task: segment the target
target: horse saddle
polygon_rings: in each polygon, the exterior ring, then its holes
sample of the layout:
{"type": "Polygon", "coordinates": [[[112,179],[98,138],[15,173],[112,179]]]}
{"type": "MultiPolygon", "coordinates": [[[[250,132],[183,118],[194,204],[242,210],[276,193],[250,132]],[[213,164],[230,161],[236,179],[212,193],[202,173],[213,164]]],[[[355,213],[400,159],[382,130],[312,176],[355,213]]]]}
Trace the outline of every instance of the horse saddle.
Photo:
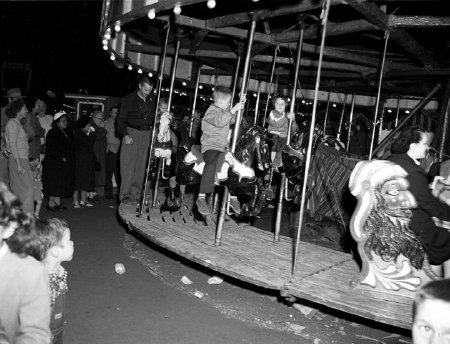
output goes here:
{"type": "MultiPolygon", "coordinates": [[[[225,156],[224,162],[221,167],[219,172],[217,170],[218,178],[221,181],[227,180],[229,167],[231,166],[234,173],[236,173],[239,177],[239,181],[243,178],[252,179],[255,177],[255,173],[253,169],[238,161],[231,152],[227,152],[225,156]]],[[[201,146],[197,145],[193,145],[190,152],[187,153],[183,161],[187,165],[194,164],[194,171],[201,175],[203,173],[204,165],[205,165],[201,151],[201,146]]]]}
{"type": "Polygon", "coordinates": [[[156,142],[155,145],[155,154],[154,152],[155,157],[160,158],[166,158],[166,161],[167,165],[171,165],[171,153],[172,155],[171,142],[169,141],[167,142],[156,142]]]}

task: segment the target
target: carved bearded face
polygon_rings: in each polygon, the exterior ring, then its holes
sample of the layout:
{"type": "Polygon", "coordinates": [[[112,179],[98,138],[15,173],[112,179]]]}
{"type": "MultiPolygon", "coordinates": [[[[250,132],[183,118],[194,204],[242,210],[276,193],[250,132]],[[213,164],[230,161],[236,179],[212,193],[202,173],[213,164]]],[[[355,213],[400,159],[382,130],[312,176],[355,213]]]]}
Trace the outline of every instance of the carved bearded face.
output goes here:
{"type": "Polygon", "coordinates": [[[386,210],[389,215],[400,216],[405,215],[410,213],[405,211],[418,206],[415,199],[411,192],[408,190],[409,186],[408,182],[405,178],[401,177],[397,177],[397,178],[389,180],[382,184],[380,190],[380,196],[384,199],[384,203],[386,210]]]}

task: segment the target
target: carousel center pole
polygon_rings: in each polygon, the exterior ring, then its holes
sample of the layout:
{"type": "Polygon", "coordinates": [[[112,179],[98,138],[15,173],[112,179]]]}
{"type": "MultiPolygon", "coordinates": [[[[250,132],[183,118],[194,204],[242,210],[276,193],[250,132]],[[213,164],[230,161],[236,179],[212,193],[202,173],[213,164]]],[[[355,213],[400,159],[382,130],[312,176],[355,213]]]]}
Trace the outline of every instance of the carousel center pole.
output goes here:
{"type": "MultiPolygon", "coordinates": [[[[178,29],[176,35],[176,41],[175,54],[174,54],[172,67],[170,85],[168,103],[168,111],[170,112],[172,103],[174,83],[175,81],[178,58],[180,45],[181,40],[182,30],[178,29]]],[[[156,173],[155,182],[153,192],[152,203],[152,207],[155,209],[158,196],[159,182],[160,173],[162,161],[162,159],[159,159],[158,167],[156,173]]]]}
{"type": "Polygon", "coordinates": [[[144,205],[147,201],[146,199],[147,191],[147,187],[151,164],[154,146],[156,131],[156,124],[157,120],[159,103],[160,99],[163,78],[164,76],[164,68],[166,56],[167,47],[170,31],[170,23],[168,22],[166,26],[166,33],[165,40],[163,48],[162,55],[160,62],[159,73],[157,85],[157,90],[155,114],[154,119],[152,133],[148,155],[147,165],[146,170],[144,182],[144,187],[143,196],[139,205],[138,215],[142,217],[144,205]]]}
{"type": "Polygon", "coordinates": [[[192,108],[190,123],[189,132],[189,137],[191,137],[192,136],[193,124],[195,113],[196,106],[198,93],[199,86],[201,73],[201,64],[198,68],[196,79],[194,95],[193,103],[192,108]]]}
{"type": "Polygon", "coordinates": [[[375,138],[376,127],[378,115],[379,105],[381,94],[381,89],[384,71],[384,68],[386,56],[388,42],[390,33],[387,30],[385,33],[385,41],[383,53],[381,62],[380,69],[377,94],[374,114],[373,119],[373,129],[371,134],[371,138],[369,154],[369,160],[371,160],[373,155],[373,149],[375,138]]]}
{"type": "Polygon", "coordinates": [[[301,228],[303,224],[303,219],[305,211],[306,201],[306,192],[308,181],[308,177],[313,146],[313,138],[315,126],[317,108],[318,98],[322,64],[326,33],[328,17],[330,6],[330,0],[326,0],[324,4],[325,8],[323,12],[323,17],[322,22],[323,28],[320,49],[318,65],[315,88],[313,109],[310,128],[306,158],[304,175],[302,189],[300,209],[299,219],[295,245],[293,256],[292,277],[294,277],[295,273],[298,249],[301,233],[301,228]]]}
{"type": "MultiPolygon", "coordinates": [[[[302,20],[300,23],[300,31],[298,40],[297,45],[297,51],[295,65],[294,79],[292,89],[291,101],[289,111],[292,114],[295,110],[295,105],[297,89],[299,71],[300,67],[301,55],[303,43],[304,33],[304,24],[302,20]]],[[[281,219],[282,215],[283,201],[284,193],[287,188],[287,182],[286,175],[283,171],[281,174],[281,179],[279,191],[277,208],[275,224],[274,242],[278,242],[280,239],[281,219]]],[[[291,118],[289,121],[287,138],[286,145],[289,145],[290,143],[292,124],[291,118]]]]}
{"type": "Polygon", "coordinates": [[[353,93],[351,106],[350,113],[349,123],[348,130],[347,139],[346,150],[348,151],[350,143],[351,136],[352,130],[352,124],[354,113],[355,101],[356,97],[355,93],[353,93]]]}
{"type": "Polygon", "coordinates": [[[279,51],[279,47],[278,44],[275,48],[273,59],[269,84],[267,94],[266,104],[264,114],[263,123],[263,127],[264,127],[266,120],[267,113],[268,109],[269,101],[270,103],[271,90],[273,82],[273,78],[275,70],[276,63],[278,51],[279,51]]]}
{"type": "MultiPolygon", "coordinates": [[[[247,88],[248,77],[250,70],[251,52],[255,33],[256,25],[256,20],[253,14],[250,14],[251,18],[251,26],[249,31],[247,47],[243,73],[242,78],[242,85],[241,89],[240,98],[241,98],[246,94],[247,88]]],[[[217,225],[215,241],[214,245],[219,246],[221,243],[222,232],[223,230],[223,225],[225,217],[226,205],[228,199],[229,193],[227,188],[225,188],[219,217],[217,225]]],[[[234,153],[236,148],[242,116],[242,110],[239,110],[236,115],[236,119],[235,126],[232,139],[231,152],[234,153]]]]}

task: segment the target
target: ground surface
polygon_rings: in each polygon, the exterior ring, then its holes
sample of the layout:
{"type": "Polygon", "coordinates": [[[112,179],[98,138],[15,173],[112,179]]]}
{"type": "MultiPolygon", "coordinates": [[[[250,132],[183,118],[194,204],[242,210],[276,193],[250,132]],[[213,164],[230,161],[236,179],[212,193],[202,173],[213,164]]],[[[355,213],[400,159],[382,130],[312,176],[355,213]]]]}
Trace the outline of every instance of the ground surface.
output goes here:
{"type": "Polygon", "coordinates": [[[75,244],[75,254],[72,262],[66,264],[69,276],[68,325],[64,343],[194,343],[199,344],[220,343],[410,343],[409,333],[325,309],[313,310],[302,305],[294,307],[288,305],[273,292],[261,289],[221,276],[224,281],[219,284],[208,284],[208,278],[216,276],[214,272],[193,264],[156,247],[133,233],[129,233],[116,217],[117,207],[112,201],[102,200],[90,209],[72,209],[55,213],[44,212],[40,217],[55,216],[68,219],[75,244]],[[121,276],[113,270],[116,263],[123,263],[126,271],[121,276]],[[183,276],[189,279],[193,284],[182,283],[183,276]]]}

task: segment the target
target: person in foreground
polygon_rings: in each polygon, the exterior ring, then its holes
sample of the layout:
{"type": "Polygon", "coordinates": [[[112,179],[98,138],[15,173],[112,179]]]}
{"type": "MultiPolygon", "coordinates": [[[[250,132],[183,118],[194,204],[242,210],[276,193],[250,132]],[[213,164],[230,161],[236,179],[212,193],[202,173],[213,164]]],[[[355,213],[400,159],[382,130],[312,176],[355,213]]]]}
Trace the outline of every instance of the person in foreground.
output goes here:
{"type": "Polygon", "coordinates": [[[428,181],[424,169],[420,167],[419,161],[425,157],[429,147],[430,135],[414,127],[404,130],[394,141],[391,146],[391,155],[389,160],[401,166],[408,174],[407,179],[409,183],[409,189],[417,201],[417,208],[413,208],[410,223],[411,228],[422,243],[432,265],[442,265],[444,277],[450,277],[450,233],[448,229],[450,224],[450,206],[440,202],[439,199],[435,198],[429,188],[428,181]]]}
{"type": "Polygon", "coordinates": [[[74,247],[70,237],[70,229],[65,221],[55,218],[49,218],[36,221],[36,228],[38,240],[36,241],[36,245],[30,247],[29,254],[44,264],[49,275],[51,296],[51,318],[50,325],[52,344],[62,344],[65,327],[65,311],[66,299],[68,290],[67,285],[67,272],[61,265],[62,262],[71,261],[73,256],[74,247]]]}
{"type": "Polygon", "coordinates": [[[24,213],[21,208],[21,204],[17,197],[8,190],[4,183],[0,182],[0,290],[0,322],[3,326],[6,335],[11,343],[20,344],[50,344],[50,292],[48,275],[43,265],[30,256],[26,255],[27,250],[36,238],[32,215],[24,213]]]}
{"type": "Polygon", "coordinates": [[[432,281],[423,286],[416,294],[414,303],[412,332],[413,344],[450,344],[450,279],[432,281]]]}
{"type": "MultiPolygon", "coordinates": [[[[221,167],[224,162],[225,154],[228,144],[227,140],[229,133],[230,124],[235,121],[237,111],[242,110],[245,104],[245,96],[230,109],[231,97],[231,90],[221,86],[216,86],[213,93],[214,103],[207,110],[202,120],[201,128],[203,132],[201,138],[201,150],[205,164],[201,178],[199,195],[196,202],[199,212],[204,216],[209,215],[210,211],[206,199],[206,195],[214,192],[215,177],[217,172],[221,167]]],[[[233,206],[231,201],[229,205],[233,206]]]]}

